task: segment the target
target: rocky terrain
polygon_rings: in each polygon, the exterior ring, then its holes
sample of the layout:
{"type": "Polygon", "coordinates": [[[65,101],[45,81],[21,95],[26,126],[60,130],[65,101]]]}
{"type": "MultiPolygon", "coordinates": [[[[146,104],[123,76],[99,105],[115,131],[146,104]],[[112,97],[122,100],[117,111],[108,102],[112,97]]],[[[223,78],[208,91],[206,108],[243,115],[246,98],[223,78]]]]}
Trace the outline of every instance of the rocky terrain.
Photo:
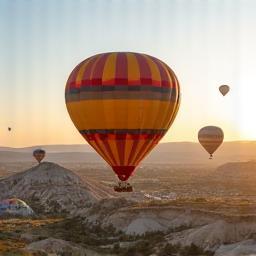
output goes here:
{"type": "MultiPolygon", "coordinates": [[[[113,192],[111,186],[94,180],[88,171],[87,176],[79,176],[75,173],[54,163],[44,162],[25,171],[0,178],[0,199],[18,197],[28,203],[37,214],[33,219],[6,219],[0,220],[0,255],[27,255],[80,255],[156,255],[163,256],[174,255],[178,256],[199,255],[231,256],[242,255],[254,255],[256,246],[256,221],[254,197],[254,187],[250,184],[255,184],[253,172],[256,171],[256,166],[254,162],[237,163],[229,163],[209,172],[206,176],[195,173],[191,181],[182,178],[187,172],[180,177],[173,174],[171,179],[182,186],[197,188],[197,193],[186,197],[174,189],[168,192],[177,195],[172,197],[161,197],[161,189],[153,197],[153,191],[148,191],[139,190],[139,183],[134,182],[137,187],[135,193],[126,193],[120,194],[113,192]],[[203,192],[205,187],[198,185],[204,183],[208,190],[223,189],[215,198],[210,191],[203,192]],[[238,194],[232,194],[239,184],[238,194]],[[243,199],[249,194],[251,195],[247,200],[243,199]],[[250,180],[245,173],[250,173],[250,180]],[[240,175],[238,170],[242,170],[240,175]]],[[[142,171],[137,180],[141,179],[142,171]]]]}
{"type": "Polygon", "coordinates": [[[78,176],[71,171],[64,168],[56,164],[44,162],[25,171],[0,180],[0,200],[8,198],[18,197],[26,202],[39,213],[60,213],[69,212],[73,210],[91,205],[102,197],[112,196],[108,193],[108,189],[101,189],[101,185],[90,184],[85,182],[78,176]]]}

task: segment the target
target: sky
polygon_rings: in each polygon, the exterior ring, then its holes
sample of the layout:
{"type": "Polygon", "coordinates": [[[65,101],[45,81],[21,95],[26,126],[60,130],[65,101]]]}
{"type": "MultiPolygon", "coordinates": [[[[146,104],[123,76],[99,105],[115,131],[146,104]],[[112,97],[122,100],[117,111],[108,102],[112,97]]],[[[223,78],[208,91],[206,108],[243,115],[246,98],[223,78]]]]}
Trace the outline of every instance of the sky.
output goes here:
{"type": "Polygon", "coordinates": [[[252,0],[75,0],[11,0],[0,0],[0,145],[18,147],[33,145],[58,144],[71,144],[84,143],[83,139],[74,126],[66,110],[64,92],[67,79],[73,68],[84,59],[97,53],[112,51],[129,51],[146,53],[162,60],[174,70],[180,82],[182,96],[180,110],[174,123],[162,141],[197,141],[197,133],[200,128],[207,125],[221,126],[225,134],[225,140],[256,140],[256,74],[255,70],[256,64],[256,1],[252,0]],[[224,97],[219,93],[218,88],[222,84],[228,84],[231,88],[230,93],[224,97]],[[12,132],[7,131],[8,125],[13,128],[12,132]]]}

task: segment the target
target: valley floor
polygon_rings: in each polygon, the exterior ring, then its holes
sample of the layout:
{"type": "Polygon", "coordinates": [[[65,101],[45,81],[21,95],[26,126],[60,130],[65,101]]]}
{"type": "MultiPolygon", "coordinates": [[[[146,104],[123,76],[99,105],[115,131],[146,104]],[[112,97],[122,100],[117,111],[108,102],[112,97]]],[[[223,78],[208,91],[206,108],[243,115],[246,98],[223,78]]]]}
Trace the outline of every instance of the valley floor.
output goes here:
{"type": "Polygon", "coordinates": [[[191,165],[147,165],[141,167],[131,181],[134,187],[134,193],[120,194],[113,192],[113,187],[116,183],[110,170],[104,166],[100,165],[80,164],[68,166],[74,172],[52,163],[44,163],[24,172],[19,172],[23,168],[28,168],[20,165],[2,166],[0,191],[3,199],[19,195],[42,217],[14,219],[0,219],[0,255],[9,256],[48,255],[77,256],[82,255],[101,256],[189,256],[202,255],[227,256],[256,255],[256,174],[256,162],[251,162],[226,164],[218,168],[191,165]],[[61,212],[66,215],[56,215],[61,212]]]}
{"type": "Polygon", "coordinates": [[[103,230],[100,226],[92,226],[87,224],[83,224],[82,220],[78,219],[52,218],[41,218],[36,219],[6,219],[0,220],[0,255],[7,256],[26,256],[33,255],[37,256],[54,255],[74,255],[109,256],[120,255],[127,256],[132,255],[136,256],[151,255],[165,256],[170,255],[179,255],[183,256],[194,255],[213,255],[213,252],[205,252],[195,245],[184,247],[177,245],[172,245],[164,242],[164,238],[165,234],[161,232],[149,233],[142,236],[130,236],[120,232],[116,232],[110,227],[103,230]]]}

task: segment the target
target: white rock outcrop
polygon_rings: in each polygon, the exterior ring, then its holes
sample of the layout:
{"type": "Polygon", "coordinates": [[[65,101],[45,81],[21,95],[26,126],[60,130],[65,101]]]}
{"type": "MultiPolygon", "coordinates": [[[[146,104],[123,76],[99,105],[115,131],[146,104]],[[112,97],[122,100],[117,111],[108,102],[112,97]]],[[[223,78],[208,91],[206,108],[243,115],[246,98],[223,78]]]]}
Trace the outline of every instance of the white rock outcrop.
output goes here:
{"type": "Polygon", "coordinates": [[[26,247],[26,250],[31,252],[35,251],[36,252],[40,251],[48,254],[61,255],[80,256],[85,256],[87,255],[85,249],[79,246],[63,240],[59,239],[52,238],[48,238],[48,239],[41,240],[30,244],[26,247]]]}
{"type": "Polygon", "coordinates": [[[52,213],[69,212],[76,209],[85,207],[97,201],[97,199],[93,192],[82,179],[71,171],[53,163],[48,162],[44,162],[28,170],[11,176],[4,179],[0,180],[0,200],[5,198],[18,197],[28,203],[34,209],[36,213],[52,213]]]}
{"type": "Polygon", "coordinates": [[[256,241],[253,239],[248,239],[250,240],[245,240],[237,243],[226,245],[221,245],[215,253],[214,256],[256,256],[256,241]]]}
{"type": "Polygon", "coordinates": [[[193,228],[176,233],[173,235],[169,236],[169,241],[174,244],[180,243],[184,246],[194,244],[198,246],[207,250],[215,250],[219,248],[223,244],[229,244],[238,242],[248,238],[256,231],[256,223],[252,222],[238,222],[230,223],[224,220],[218,220],[218,221],[199,227],[193,228]]]}

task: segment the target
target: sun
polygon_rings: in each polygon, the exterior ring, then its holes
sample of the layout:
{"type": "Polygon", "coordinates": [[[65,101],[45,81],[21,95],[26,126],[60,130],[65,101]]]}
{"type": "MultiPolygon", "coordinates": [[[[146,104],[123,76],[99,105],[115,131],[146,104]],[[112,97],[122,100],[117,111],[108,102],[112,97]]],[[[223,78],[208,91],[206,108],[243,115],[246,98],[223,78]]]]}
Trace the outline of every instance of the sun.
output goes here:
{"type": "Polygon", "coordinates": [[[236,115],[237,115],[239,128],[242,138],[245,139],[255,140],[256,138],[256,97],[255,99],[256,92],[256,88],[254,83],[253,85],[251,85],[241,86],[239,92],[238,90],[239,97],[237,97],[236,102],[237,102],[237,106],[234,110],[236,115]]]}

